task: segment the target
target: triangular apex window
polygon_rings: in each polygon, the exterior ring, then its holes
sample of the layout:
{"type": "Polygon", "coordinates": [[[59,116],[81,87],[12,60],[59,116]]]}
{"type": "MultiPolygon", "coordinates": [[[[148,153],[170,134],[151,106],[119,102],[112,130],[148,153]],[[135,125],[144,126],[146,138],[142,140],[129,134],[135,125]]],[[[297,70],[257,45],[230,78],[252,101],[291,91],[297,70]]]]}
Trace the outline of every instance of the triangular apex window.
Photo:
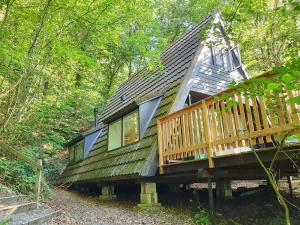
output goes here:
{"type": "Polygon", "coordinates": [[[114,150],[119,148],[136,142],[142,139],[151,121],[160,103],[162,96],[149,100],[148,100],[136,106],[134,110],[128,113],[109,123],[108,136],[108,151],[114,150]]]}

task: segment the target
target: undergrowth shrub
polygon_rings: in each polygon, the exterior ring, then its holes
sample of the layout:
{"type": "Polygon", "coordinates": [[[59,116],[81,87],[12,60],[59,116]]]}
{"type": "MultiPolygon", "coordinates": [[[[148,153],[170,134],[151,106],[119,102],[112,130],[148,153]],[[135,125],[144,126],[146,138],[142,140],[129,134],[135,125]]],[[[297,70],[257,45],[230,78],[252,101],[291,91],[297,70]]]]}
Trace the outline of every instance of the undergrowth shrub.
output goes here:
{"type": "Polygon", "coordinates": [[[1,156],[0,161],[0,179],[3,184],[11,188],[12,190],[30,195],[32,195],[34,191],[35,183],[35,171],[27,164],[22,161],[18,160],[11,160],[1,156]]]}
{"type": "Polygon", "coordinates": [[[194,219],[196,224],[203,225],[209,225],[210,223],[208,214],[203,208],[199,207],[198,210],[199,211],[195,214],[194,219]]]}
{"type": "Polygon", "coordinates": [[[200,197],[197,191],[195,190],[194,189],[193,194],[194,197],[197,202],[198,206],[198,210],[194,217],[194,220],[196,224],[203,225],[209,225],[210,223],[208,212],[206,212],[204,208],[201,206],[201,202],[200,197]]]}

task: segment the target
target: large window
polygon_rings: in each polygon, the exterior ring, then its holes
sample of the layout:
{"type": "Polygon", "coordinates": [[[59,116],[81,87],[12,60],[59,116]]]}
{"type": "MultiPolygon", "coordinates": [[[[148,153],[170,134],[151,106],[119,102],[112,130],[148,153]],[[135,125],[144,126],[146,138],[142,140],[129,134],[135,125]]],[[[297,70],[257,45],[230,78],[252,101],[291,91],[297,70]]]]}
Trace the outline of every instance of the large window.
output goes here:
{"type": "Polygon", "coordinates": [[[109,124],[108,139],[108,150],[112,150],[121,147],[135,142],[139,140],[139,125],[138,110],[132,112],[113,122],[109,124]]]}

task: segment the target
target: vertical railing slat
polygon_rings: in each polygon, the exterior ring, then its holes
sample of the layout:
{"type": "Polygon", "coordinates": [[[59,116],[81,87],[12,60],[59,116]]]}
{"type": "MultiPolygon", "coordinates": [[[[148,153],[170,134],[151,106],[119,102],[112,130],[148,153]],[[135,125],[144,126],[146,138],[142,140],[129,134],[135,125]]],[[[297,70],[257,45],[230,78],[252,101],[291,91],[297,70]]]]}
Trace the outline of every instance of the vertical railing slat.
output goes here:
{"type": "Polygon", "coordinates": [[[261,112],[263,123],[263,130],[265,131],[266,135],[266,139],[267,143],[268,143],[272,142],[271,135],[268,134],[269,130],[270,132],[269,126],[268,117],[267,115],[265,103],[262,96],[259,96],[258,99],[260,106],[261,112]]]}
{"type": "Polygon", "coordinates": [[[162,126],[160,121],[158,118],[157,123],[157,128],[158,144],[159,160],[159,167],[160,173],[163,173],[163,163],[164,165],[163,158],[163,148],[162,131],[162,126]]]}
{"type": "MultiPolygon", "coordinates": [[[[210,109],[210,111],[212,119],[212,142],[213,144],[216,140],[217,142],[217,130],[216,123],[215,112],[214,103],[212,103],[210,109]]],[[[214,149],[212,150],[217,151],[218,151],[219,148],[218,145],[214,145],[214,149]]]]}
{"type": "Polygon", "coordinates": [[[258,141],[261,145],[263,142],[262,131],[260,119],[259,114],[257,103],[257,99],[255,96],[253,99],[252,97],[253,111],[254,116],[256,131],[257,131],[258,141]]]}
{"type": "MultiPolygon", "coordinates": [[[[298,114],[297,110],[298,110],[296,107],[295,103],[290,103],[292,116],[292,120],[294,124],[299,124],[300,122],[299,123],[299,118],[297,114],[298,114]]],[[[288,95],[289,99],[293,98],[294,96],[292,92],[289,92],[288,95]]]]}
{"type": "MultiPolygon", "coordinates": [[[[247,118],[247,125],[249,128],[249,134],[251,137],[254,133],[254,126],[252,116],[252,112],[249,101],[251,100],[247,97],[245,97],[246,112],[247,118]]],[[[256,140],[255,138],[251,138],[252,142],[252,144],[256,144],[256,140]]]]}
{"type": "Polygon", "coordinates": [[[241,124],[238,113],[238,103],[236,98],[238,97],[235,95],[233,95],[233,99],[235,103],[233,107],[234,122],[235,128],[235,134],[237,138],[237,142],[238,146],[242,147],[242,142],[240,138],[239,139],[240,135],[240,131],[239,133],[240,128],[240,124],[241,124]]]}
{"type": "Polygon", "coordinates": [[[206,142],[208,146],[207,151],[209,166],[209,168],[213,168],[214,167],[213,156],[212,148],[211,137],[210,129],[209,124],[209,118],[208,109],[205,99],[202,104],[203,114],[204,129],[206,142]]]}

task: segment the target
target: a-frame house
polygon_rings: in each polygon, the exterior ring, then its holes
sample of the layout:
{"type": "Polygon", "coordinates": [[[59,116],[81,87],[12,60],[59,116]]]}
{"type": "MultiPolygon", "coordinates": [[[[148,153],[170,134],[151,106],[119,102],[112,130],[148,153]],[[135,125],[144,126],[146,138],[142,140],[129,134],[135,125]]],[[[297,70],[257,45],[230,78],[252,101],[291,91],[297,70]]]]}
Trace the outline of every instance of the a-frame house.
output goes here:
{"type": "MultiPolygon", "coordinates": [[[[225,90],[231,81],[239,82],[247,78],[247,74],[242,63],[238,47],[226,36],[222,19],[218,12],[211,13],[202,21],[194,26],[166,49],[161,55],[161,66],[150,70],[146,68],[138,72],[127,80],[118,90],[114,96],[109,100],[95,128],[83,133],[68,144],[70,152],[70,161],[60,178],[60,183],[83,184],[95,183],[102,187],[102,199],[114,198],[114,185],[131,182],[141,184],[141,204],[157,203],[156,182],[164,181],[165,177],[159,170],[166,158],[159,154],[159,144],[165,151],[170,139],[162,140],[158,138],[158,132],[169,134],[169,138],[180,135],[173,144],[174,147],[180,140],[182,128],[171,134],[178,125],[173,124],[171,129],[157,129],[157,122],[159,118],[184,108],[194,103],[215,95],[225,90]]],[[[184,154],[179,153],[182,157],[168,158],[168,162],[176,162],[183,159],[193,156],[195,160],[195,154],[183,156],[184,154]]],[[[197,154],[198,159],[207,159],[208,155],[204,152],[197,154]]],[[[174,176],[177,183],[181,182],[178,176],[174,176]]],[[[171,176],[165,179],[174,181],[171,176]]],[[[201,129],[198,124],[193,127],[201,129]]],[[[193,175],[192,181],[197,176],[193,175]]]]}

